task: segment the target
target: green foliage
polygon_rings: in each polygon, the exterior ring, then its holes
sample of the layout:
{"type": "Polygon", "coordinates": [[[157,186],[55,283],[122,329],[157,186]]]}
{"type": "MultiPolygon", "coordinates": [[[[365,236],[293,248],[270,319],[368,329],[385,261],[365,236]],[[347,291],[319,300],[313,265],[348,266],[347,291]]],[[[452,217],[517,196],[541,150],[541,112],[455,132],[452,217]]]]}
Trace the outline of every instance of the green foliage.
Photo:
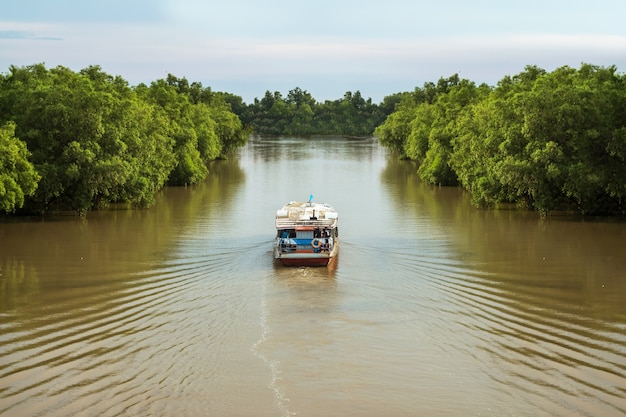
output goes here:
{"type": "Polygon", "coordinates": [[[25,143],[14,137],[15,127],[14,123],[8,123],[0,127],[0,210],[6,213],[10,213],[22,207],[26,196],[32,195],[35,191],[40,177],[32,164],[28,159],[30,155],[25,143]]]}
{"type": "Polygon", "coordinates": [[[530,65],[520,74],[503,78],[495,88],[479,86],[455,76],[425,85],[406,98],[376,131],[381,144],[419,163],[418,173],[424,181],[435,184],[460,184],[471,192],[473,202],[481,207],[502,203],[513,203],[545,213],[555,210],[575,210],[585,214],[625,214],[626,182],[626,89],[624,77],[617,74],[615,67],[605,68],[584,64],[578,69],[563,66],[550,73],[530,65]]]}
{"type": "Polygon", "coordinates": [[[2,211],[12,211],[23,206],[23,211],[42,213],[51,210],[73,210],[82,215],[91,209],[106,207],[112,203],[126,203],[138,206],[147,206],[153,203],[155,193],[166,184],[193,184],[202,181],[208,173],[207,163],[244,144],[247,137],[241,124],[222,96],[217,96],[200,85],[168,75],[167,79],[131,88],[124,79],[106,74],[96,65],[76,73],[62,66],[48,69],[42,64],[19,68],[11,66],[10,73],[0,78],[0,124],[10,122],[11,132],[2,130],[2,147],[6,147],[8,160],[0,165],[3,187],[0,191],[2,211]]]}
{"type": "Polygon", "coordinates": [[[470,191],[475,205],[486,206],[509,202],[546,213],[553,210],[575,210],[587,214],[626,214],[626,79],[612,67],[607,68],[584,64],[578,69],[563,66],[550,73],[531,65],[515,76],[506,76],[494,87],[476,84],[453,75],[409,92],[387,96],[379,106],[363,98],[359,92],[346,92],[341,99],[318,104],[308,92],[296,87],[284,97],[278,92],[266,92],[263,98],[247,106],[238,96],[212,91],[195,82],[169,74],[166,79],[132,88],[123,78],[106,74],[97,65],[75,72],[61,66],[50,69],[40,64],[20,68],[11,66],[8,74],[0,75],[0,211],[45,212],[51,210],[73,210],[79,213],[121,202],[139,206],[152,205],[155,193],[165,185],[195,184],[206,179],[209,161],[226,157],[247,142],[248,133],[303,135],[324,134],[365,136],[374,133],[381,144],[399,156],[417,161],[419,176],[427,183],[443,185],[460,184],[470,191]]]}
{"type": "Polygon", "coordinates": [[[210,118],[216,122],[214,131],[218,141],[215,145],[213,152],[207,155],[205,159],[214,159],[218,157],[222,158],[226,157],[237,149],[245,145],[249,135],[249,131],[243,127],[242,123],[238,116],[232,112],[226,103],[219,102],[210,108],[210,118]]]}
{"type": "Polygon", "coordinates": [[[342,99],[319,103],[305,90],[297,87],[287,93],[287,99],[283,98],[280,92],[273,92],[267,91],[261,100],[256,99],[253,103],[244,108],[238,105],[232,109],[254,133],[269,135],[293,135],[308,136],[316,134],[321,135],[345,135],[364,136],[371,135],[375,129],[393,109],[395,102],[390,98],[385,107],[376,105],[372,103],[371,99],[365,100],[359,91],[345,93],[342,99]]]}
{"type": "Polygon", "coordinates": [[[192,104],[188,92],[188,83],[169,75],[167,80],[155,80],[147,90],[141,90],[147,94],[143,98],[151,104],[158,106],[166,115],[168,123],[166,136],[172,138],[174,142],[173,150],[176,162],[167,182],[172,185],[183,185],[199,183],[207,176],[208,170],[202,158],[198,145],[198,136],[193,116],[195,106],[207,106],[203,103],[192,104]]]}
{"type": "MultiPolygon", "coordinates": [[[[420,148],[420,141],[423,142],[423,138],[419,137],[419,132],[415,132],[414,142],[409,145],[406,140],[412,133],[412,128],[411,123],[417,119],[416,114],[416,108],[413,103],[411,98],[407,97],[397,106],[395,111],[388,116],[384,123],[380,125],[375,129],[374,134],[377,137],[380,144],[387,147],[394,153],[402,157],[409,157],[409,152],[417,158],[415,159],[421,159],[425,153],[425,149],[420,148]]],[[[420,130],[418,126],[416,130],[420,130]]]]}

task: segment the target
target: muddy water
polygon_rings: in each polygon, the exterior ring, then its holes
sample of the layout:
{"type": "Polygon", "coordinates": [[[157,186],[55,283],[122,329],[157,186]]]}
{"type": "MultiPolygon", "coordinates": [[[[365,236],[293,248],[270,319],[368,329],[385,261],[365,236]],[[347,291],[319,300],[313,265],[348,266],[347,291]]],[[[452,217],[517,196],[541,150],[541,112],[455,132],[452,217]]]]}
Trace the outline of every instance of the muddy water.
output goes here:
{"type": "Polygon", "coordinates": [[[373,139],[253,139],[237,159],[213,164],[211,177],[199,187],[168,189],[160,195],[156,206],[148,210],[90,213],[86,220],[63,217],[0,222],[0,416],[375,416],[398,415],[459,416],[618,416],[626,414],[626,223],[617,221],[581,219],[557,216],[542,220],[532,213],[472,209],[466,195],[457,189],[423,187],[410,163],[390,159],[373,139]],[[340,213],[340,255],[333,268],[283,268],[273,263],[271,249],[274,211],[287,201],[309,197],[332,204],[340,213]]]}

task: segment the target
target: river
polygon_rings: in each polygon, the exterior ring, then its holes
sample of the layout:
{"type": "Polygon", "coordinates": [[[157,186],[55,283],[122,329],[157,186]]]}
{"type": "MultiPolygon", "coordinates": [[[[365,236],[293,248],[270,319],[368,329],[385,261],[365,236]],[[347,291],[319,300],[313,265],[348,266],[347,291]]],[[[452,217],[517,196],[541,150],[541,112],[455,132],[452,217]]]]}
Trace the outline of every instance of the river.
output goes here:
{"type": "Polygon", "coordinates": [[[512,210],[480,210],[470,206],[468,194],[456,188],[432,188],[419,183],[412,163],[391,158],[373,139],[252,138],[235,159],[212,163],[208,180],[198,187],[164,189],[151,209],[93,212],[83,220],[68,215],[0,222],[0,416],[159,416],[276,416],[499,416],[622,416],[626,414],[626,222],[609,219],[585,219],[561,215],[541,219],[534,213],[512,210]],[[273,263],[274,212],[289,200],[307,200],[312,193],[315,201],[330,203],[339,211],[340,255],[331,268],[286,268],[273,263]]]}

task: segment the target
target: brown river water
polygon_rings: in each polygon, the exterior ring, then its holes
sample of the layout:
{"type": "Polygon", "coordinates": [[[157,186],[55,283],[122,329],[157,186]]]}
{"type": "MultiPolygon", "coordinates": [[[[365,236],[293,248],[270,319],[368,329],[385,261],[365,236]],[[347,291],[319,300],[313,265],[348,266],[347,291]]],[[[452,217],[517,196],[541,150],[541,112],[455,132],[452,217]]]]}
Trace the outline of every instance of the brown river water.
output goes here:
{"type": "Polygon", "coordinates": [[[480,210],[470,206],[468,195],[456,188],[429,188],[418,181],[413,164],[390,158],[374,139],[252,139],[236,159],[213,163],[209,179],[198,187],[165,189],[152,209],[88,213],[86,220],[65,216],[0,221],[0,416],[176,416],[325,416],[624,416],[626,407],[626,221],[552,216],[542,220],[534,213],[511,210],[480,210]],[[341,252],[333,268],[286,268],[273,263],[274,212],[289,200],[306,200],[311,193],[316,201],[332,204],[339,213],[341,252]]]}

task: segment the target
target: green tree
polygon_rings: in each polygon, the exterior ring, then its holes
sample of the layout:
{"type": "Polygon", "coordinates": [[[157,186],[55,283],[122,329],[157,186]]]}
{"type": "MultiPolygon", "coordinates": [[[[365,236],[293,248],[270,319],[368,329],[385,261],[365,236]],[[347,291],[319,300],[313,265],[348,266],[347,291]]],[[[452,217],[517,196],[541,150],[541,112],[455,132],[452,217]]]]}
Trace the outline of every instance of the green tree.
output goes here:
{"type": "Polygon", "coordinates": [[[105,207],[113,202],[125,202],[137,205],[148,205],[153,201],[154,193],[160,189],[172,166],[172,147],[153,108],[142,102],[123,79],[106,74],[96,65],[75,73],[61,66],[48,70],[41,64],[22,68],[12,67],[10,74],[3,79],[0,103],[6,111],[5,115],[16,122],[16,132],[27,144],[32,153],[32,161],[41,177],[36,193],[26,200],[24,211],[45,212],[49,210],[74,210],[81,214],[92,208],[105,207]]]}
{"type": "Polygon", "coordinates": [[[323,103],[319,103],[305,90],[298,87],[288,92],[285,100],[279,92],[272,93],[267,91],[261,100],[257,99],[244,109],[238,110],[242,123],[253,132],[258,134],[279,135],[345,135],[364,136],[373,134],[375,127],[381,123],[390,112],[386,112],[369,99],[365,100],[359,91],[345,93],[342,99],[332,101],[328,100],[323,103]]]}
{"type": "Polygon", "coordinates": [[[413,159],[419,164],[418,173],[424,181],[435,184],[453,184],[457,181],[471,192],[473,203],[480,205],[491,205],[504,202],[532,208],[544,213],[553,210],[576,210],[585,214],[625,213],[626,180],[625,141],[626,88],[624,77],[616,75],[616,67],[605,68],[584,64],[578,70],[568,67],[561,67],[550,73],[534,66],[528,66],[518,75],[504,77],[494,89],[484,85],[477,87],[471,82],[454,76],[435,83],[429,83],[405,96],[385,122],[376,129],[380,143],[401,155],[413,159]]]}
{"type": "Polygon", "coordinates": [[[457,122],[461,114],[470,106],[484,97],[489,91],[489,87],[485,85],[478,87],[472,82],[466,79],[460,80],[457,74],[446,80],[442,78],[438,84],[439,93],[433,104],[423,103],[419,106],[432,106],[430,113],[431,120],[427,149],[418,169],[418,173],[422,179],[429,183],[443,185],[456,185],[458,181],[457,175],[451,164],[454,140],[459,134],[457,122]]]}
{"type": "MultiPolygon", "coordinates": [[[[375,128],[374,134],[378,139],[380,144],[388,148],[394,153],[403,158],[411,158],[409,152],[421,158],[425,156],[428,149],[424,149],[424,135],[429,129],[429,124],[435,121],[431,118],[432,114],[425,120],[412,121],[417,117],[416,110],[422,105],[430,105],[434,104],[439,95],[447,93],[450,88],[460,82],[457,74],[446,79],[441,78],[437,84],[430,82],[424,83],[422,88],[416,87],[413,92],[400,95],[401,99],[399,103],[394,101],[394,111],[386,118],[384,122],[375,128]],[[414,143],[407,143],[412,131],[412,122],[419,131],[413,137],[414,143]]],[[[427,113],[434,109],[423,110],[423,113],[427,113]]],[[[432,159],[435,164],[436,158],[432,159]]]]}
{"type": "Polygon", "coordinates": [[[404,143],[404,152],[407,157],[417,162],[419,167],[424,161],[429,149],[429,141],[433,124],[436,116],[434,105],[424,102],[415,108],[413,115],[413,119],[408,122],[408,133],[404,143]]]}
{"type": "Polygon", "coordinates": [[[96,196],[96,206],[104,207],[113,202],[125,202],[142,207],[151,205],[154,201],[154,196],[164,185],[174,166],[173,141],[167,135],[167,123],[162,111],[140,99],[135,91],[129,87],[128,83],[119,76],[113,77],[105,73],[96,65],[80,71],[90,79],[95,89],[108,95],[111,104],[104,111],[102,135],[96,138],[106,153],[114,156],[124,171],[124,181],[109,180],[111,186],[106,193],[96,196]]]}
{"type": "Polygon", "coordinates": [[[211,159],[224,158],[231,154],[237,149],[245,145],[247,141],[249,134],[248,130],[244,128],[241,121],[237,115],[232,112],[227,104],[218,100],[210,107],[209,112],[211,119],[215,122],[214,129],[215,134],[218,141],[213,148],[214,152],[207,156],[211,159]]]}
{"type": "Polygon", "coordinates": [[[289,114],[287,122],[282,134],[307,136],[314,133],[313,124],[313,118],[314,114],[313,109],[316,105],[315,101],[307,91],[298,87],[289,91],[285,102],[287,110],[289,114]]]}
{"type": "Polygon", "coordinates": [[[587,214],[623,213],[626,183],[624,153],[624,137],[625,91],[623,78],[616,75],[614,67],[604,68],[583,64],[579,70],[563,67],[549,73],[532,66],[514,77],[505,77],[490,95],[461,115],[451,163],[464,187],[471,191],[473,201],[478,204],[489,205],[501,202],[511,202],[538,210],[543,213],[558,209],[575,210],[587,214]]]}
{"type": "Polygon", "coordinates": [[[387,117],[385,121],[375,129],[374,134],[378,139],[378,142],[400,157],[407,158],[406,142],[411,132],[411,122],[415,119],[417,106],[412,96],[406,96],[401,103],[396,106],[396,110],[387,117]]]}
{"type": "Polygon", "coordinates": [[[624,79],[616,75],[616,67],[602,68],[584,63],[578,70],[568,67],[562,67],[536,80],[531,91],[526,94],[522,103],[524,122],[523,130],[528,142],[527,148],[537,181],[543,188],[539,194],[542,198],[535,198],[535,207],[545,211],[565,206],[572,206],[582,213],[600,213],[622,211],[625,196],[623,187],[615,187],[616,183],[626,184],[624,174],[624,159],[612,152],[611,147],[620,137],[626,122],[623,116],[626,112],[624,79]]]}
{"type": "Polygon", "coordinates": [[[30,153],[29,153],[25,143],[21,141],[14,136],[15,130],[15,123],[6,123],[0,127],[0,210],[6,213],[10,213],[20,208],[24,205],[25,197],[30,196],[35,193],[40,176],[36,171],[33,165],[29,160],[30,153]]]}
{"type": "Polygon", "coordinates": [[[111,95],[95,90],[89,78],[63,67],[57,67],[48,71],[40,65],[19,69],[13,66],[8,81],[13,94],[12,116],[16,123],[16,135],[26,142],[33,155],[33,163],[42,176],[38,189],[32,199],[32,207],[38,211],[45,211],[51,208],[67,208],[82,213],[91,208],[100,196],[108,194],[114,185],[109,181],[125,181],[124,165],[116,155],[108,152],[112,149],[99,142],[104,130],[103,119],[112,102],[111,95]]]}
{"type": "Polygon", "coordinates": [[[0,77],[0,123],[14,122],[15,137],[22,139],[32,153],[31,161],[41,177],[34,193],[26,188],[23,210],[42,213],[51,210],[74,210],[81,214],[93,208],[100,208],[120,202],[144,207],[153,203],[155,193],[166,184],[192,184],[203,180],[208,172],[207,163],[245,144],[247,137],[241,123],[224,99],[199,83],[189,83],[186,79],[168,75],[167,79],[154,81],[149,87],[141,84],[132,89],[123,78],[104,73],[99,66],[90,66],[77,73],[60,66],[49,70],[42,64],[19,68],[12,66],[8,75],[0,77]]]}
{"type": "Polygon", "coordinates": [[[304,105],[308,105],[310,108],[315,107],[316,103],[315,99],[311,95],[310,93],[305,90],[303,90],[299,87],[296,87],[288,92],[285,102],[289,105],[297,108],[304,105]]]}
{"type": "Polygon", "coordinates": [[[159,80],[152,82],[148,89],[142,90],[146,94],[145,99],[158,106],[164,111],[168,121],[167,135],[174,140],[174,153],[176,164],[167,182],[171,185],[180,185],[195,184],[206,178],[208,170],[198,147],[198,136],[193,119],[193,105],[185,91],[178,84],[173,81],[174,77],[170,76],[167,80],[159,80]]]}

